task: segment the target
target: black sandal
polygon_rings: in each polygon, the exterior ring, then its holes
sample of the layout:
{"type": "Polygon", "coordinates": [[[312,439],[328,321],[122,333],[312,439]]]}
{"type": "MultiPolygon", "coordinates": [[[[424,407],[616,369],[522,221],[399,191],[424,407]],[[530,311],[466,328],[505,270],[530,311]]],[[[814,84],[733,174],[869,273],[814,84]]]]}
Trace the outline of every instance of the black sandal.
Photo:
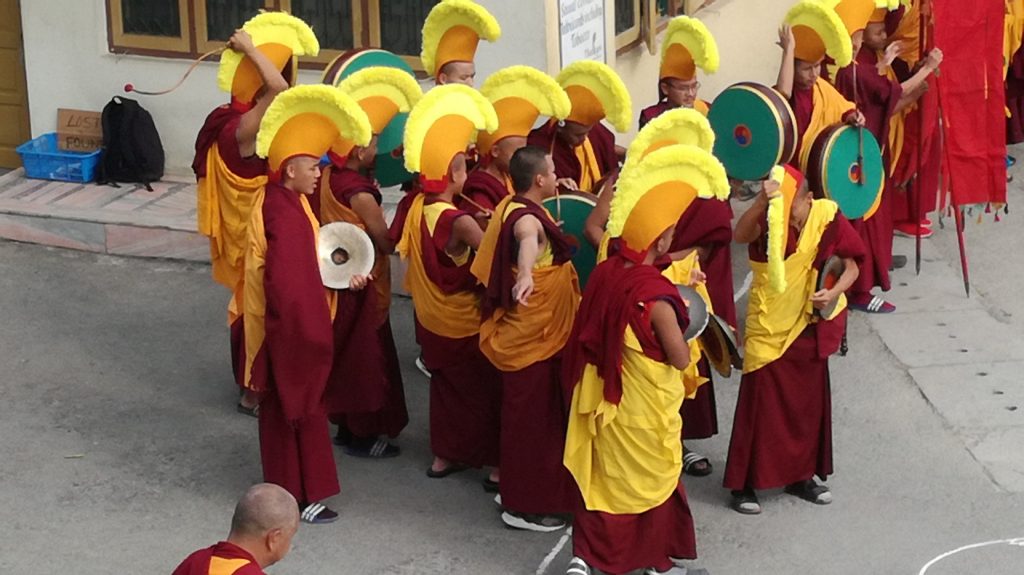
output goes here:
{"type": "Polygon", "coordinates": [[[685,474],[696,477],[702,477],[710,475],[713,471],[709,458],[696,452],[688,450],[684,450],[683,463],[683,469],[685,474]]]}
{"type": "Polygon", "coordinates": [[[435,471],[432,466],[427,469],[426,473],[427,477],[434,479],[439,479],[447,477],[450,475],[466,470],[468,467],[458,464],[450,463],[446,468],[440,471],[435,471]]]}
{"type": "Polygon", "coordinates": [[[259,413],[259,404],[257,404],[252,407],[247,407],[240,402],[236,406],[236,411],[242,414],[257,418],[259,413]]]}
{"type": "Polygon", "coordinates": [[[832,495],[828,487],[822,484],[818,484],[812,479],[795,483],[786,486],[785,492],[817,505],[829,505],[832,501],[832,495]]]}
{"type": "Polygon", "coordinates": [[[353,438],[349,445],[343,448],[344,453],[356,457],[373,459],[382,458],[391,458],[396,457],[401,454],[401,449],[397,446],[389,443],[386,439],[380,438],[364,443],[353,438]]]}

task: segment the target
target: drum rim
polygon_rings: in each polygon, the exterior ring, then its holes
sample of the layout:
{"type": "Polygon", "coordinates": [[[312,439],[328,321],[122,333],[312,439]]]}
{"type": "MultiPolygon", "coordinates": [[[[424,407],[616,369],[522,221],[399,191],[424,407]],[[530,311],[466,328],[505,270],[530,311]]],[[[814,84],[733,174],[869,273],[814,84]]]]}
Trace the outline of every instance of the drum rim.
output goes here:
{"type": "Polygon", "coordinates": [[[592,207],[596,207],[597,205],[598,196],[591,193],[583,192],[562,192],[548,198],[543,199],[541,204],[551,201],[555,201],[558,199],[567,199],[573,201],[577,201],[588,204],[592,207]]]}

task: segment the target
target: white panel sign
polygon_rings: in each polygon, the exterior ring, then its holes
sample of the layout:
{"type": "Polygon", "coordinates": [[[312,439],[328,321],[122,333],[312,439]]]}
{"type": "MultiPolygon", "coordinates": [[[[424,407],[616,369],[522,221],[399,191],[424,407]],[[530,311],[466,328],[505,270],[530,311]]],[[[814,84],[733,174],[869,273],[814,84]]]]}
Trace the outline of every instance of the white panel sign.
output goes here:
{"type": "Polygon", "coordinates": [[[595,60],[607,63],[605,16],[605,0],[559,0],[559,8],[561,67],[563,68],[576,61],[583,60],[595,60]]]}

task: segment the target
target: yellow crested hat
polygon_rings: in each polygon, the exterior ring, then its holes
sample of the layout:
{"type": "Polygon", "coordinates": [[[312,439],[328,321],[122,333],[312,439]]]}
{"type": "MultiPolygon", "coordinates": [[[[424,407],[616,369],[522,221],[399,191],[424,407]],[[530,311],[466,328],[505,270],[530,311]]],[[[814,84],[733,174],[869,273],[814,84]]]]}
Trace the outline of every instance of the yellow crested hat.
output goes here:
{"type": "MultiPolygon", "coordinates": [[[[291,74],[287,80],[294,86],[297,73],[295,59],[299,56],[316,56],[319,51],[319,43],[312,29],[303,20],[282,12],[263,12],[253,17],[241,27],[251,36],[254,46],[270,60],[278,70],[284,70],[291,63],[291,74]]],[[[218,84],[221,90],[231,93],[233,98],[240,102],[251,103],[264,83],[254,62],[243,54],[233,50],[225,50],[221,56],[218,73],[218,84]]]]}
{"type": "Polygon", "coordinates": [[[630,94],[619,76],[608,65],[595,61],[585,60],[576,62],[563,69],[557,77],[557,81],[567,93],[572,105],[572,111],[566,119],[587,126],[593,125],[605,118],[619,132],[628,132],[632,117],[632,103],[630,94]]]}
{"type": "Polygon", "coordinates": [[[442,0],[429,12],[422,31],[423,38],[421,59],[426,70],[435,79],[443,66],[449,63],[461,61],[470,62],[474,60],[479,41],[483,39],[493,43],[500,38],[501,30],[499,23],[486,9],[470,0],[442,0]]]}
{"type": "MultiPolygon", "coordinates": [[[[408,113],[423,96],[422,90],[413,77],[401,69],[385,67],[368,67],[360,70],[346,77],[337,84],[337,88],[355,100],[367,116],[373,135],[380,134],[398,113],[408,113]]],[[[356,144],[352,140],[341,138],[330,148],[333,152],[341,156],[347,155],[356,144]]]]}
{"type": "Polygon", "coordinates": [[[768,261],[769,283],[775,292],[780,293],[786,290],[785,259],[788,237],[788,232],[792,206],[796,196],[804,181],[804,175],[794,167],[788,165],[774,167],[768,178],[780,184],[780,196],[769,201],[768,216],[768,261]]]}
{"type": "Polygon", "coordinates": [[[660,79],[671,78],[687,81],[695,78],[697,67],[707,73],[714,73],[719,68],[719,54],[716,41],[705,25],[699,20],[686,16],[678,16],[669,22],[661,53],[660,79]]]}
{"type": "Polygon", "coordinates": [[[498,129],[492,133],[480,132],[476,146],[482,154],[487,154],[496,143],[509,136],[528,136],[538,118],[542,115],[562,120],[570,114],[571,103],[567,94],[557,82],[548,75],[528,66],[513,66],[504,69],[490,76],[481,87],[480,91],[493,105],[499,121],[498,129]]]}
{"type": "Polygon", "coordinates": [[[819,0],[802,0],[787,12],[784,22],[792,27],[795,43],[795,58],[809,62],[816,62],[829,55],[839,68],[849,65],[853,59],[851,38],[842,19],[830,5],[819,0]]]}
{"type": "MultiPolygon", "coordinates": [[[[418,174],[427,182],[443,182],[448,174],[451,162],[460,153],[464,153],[469,145],[474,142],[478,131],[495,131],[498,127],[498,119],[493,106],[480,92],[463,85],[451,84],[432,88],[413,108],[408,119],[404,136],[404,154],[406,170],[418,174]]],[[[440,189],[427,189],[427,191],[440,191],[440,189]]]]}
{"type": "Polygon", "coordinates": [[[275,98],[262,118],[256,141],[256,154],[268,160],[270,174],[279,173],[282,165],[290,159],[299,156],[322,157],[339,138],[350,140],[359,145],[367,145],[372,137],[371,127],[366,115],[353,99],[334,87],[323,85],[304,85],[291,88],[280,94],[275,98]]]}
{"type": "Polygon", "coordinates": [[[844,24],[848,34],[852,35],[865,28],[877,6],[877,0],[825,0],[826,5],[831,5],[844,24]]]}
{"type": "Polygon", "coordinates": [[[622,252],[629,258],[639,262],[657,238],[669,228],[674,227],[687,208],[698,198],[716,198],[722,200],[728,198],[730,190],[725,168],[710,152],[693,145],[677,144],[656,150],[647,155],[629,172],[623,171],[617,183],[617,188],[611,203],[607,230],[610,236],[620,238],[624,244],[622,252]]]}
{"type": "Polygon", "coordinates": [[[622,169],[623,173],[634,168],[649,154],[666,147],[679,144],[695,146],[708,152],[712,151],[715,140],[715,134],[706,116],[693,109],[683,108],[675,108],[660,115],[644,126],[630,145],[628,149],[625,162],[622,169]]]}

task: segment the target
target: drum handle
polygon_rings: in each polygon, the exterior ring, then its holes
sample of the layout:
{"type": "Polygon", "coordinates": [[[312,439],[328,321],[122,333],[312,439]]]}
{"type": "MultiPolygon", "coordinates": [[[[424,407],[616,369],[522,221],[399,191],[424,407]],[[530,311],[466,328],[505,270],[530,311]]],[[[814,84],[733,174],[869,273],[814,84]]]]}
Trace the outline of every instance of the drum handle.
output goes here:
{"type": "MultiPolygon", "coordinates": [[[[857,158],[858,174],[858,185],[863,186],[865,182],[864,167],[863,142],[863,126],[858,126],[858,154],[857,158]]],[[[858,65],[856,61],[853,63],[855,111],[859,105],[859,84],[857,74],[858,65]]]]}

